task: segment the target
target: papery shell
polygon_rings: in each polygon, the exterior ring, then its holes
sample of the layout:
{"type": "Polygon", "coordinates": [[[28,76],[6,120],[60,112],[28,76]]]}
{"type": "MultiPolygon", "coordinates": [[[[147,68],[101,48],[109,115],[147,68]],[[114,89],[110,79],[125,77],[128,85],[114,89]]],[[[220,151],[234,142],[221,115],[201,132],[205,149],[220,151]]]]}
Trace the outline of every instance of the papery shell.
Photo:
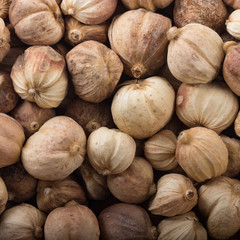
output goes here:
{"type": "Polygon", "coordinates": [[[22,160],[24,168],[33,176],[41,180],[51,180],[51,181],[64,179],[68,176],[82,164],[86,151],[86,137],[82,127],[69,117],[63,116],[57,116],[52,118],[43,124],[40,129],[36,133],[29,137],[22,150],[22,160]]]}
{"type": "Polygon", "coordinates": [[[188,213],[164,219],[159,223],[158,228],[159,235],[158,240],[171,240],[175,239],[182,240],[206,240],[208,239],[206,230],[198,220],[197,215],[193,212],[188,212],[188,213]]]}
{"type": "Polygon", "coordinates": [[[134,158],[136,150],[136,144],[132,137],[118,130],[113,129],[109,129],[105,127],[101,127],[91,133],[88,139],[87,144],[87,152],[89,160],[91,164],[95,169],[99,173],[103,175],[116,174],[120,173],[127,169],[131,164],[134,158]]]}
{"type": "Polygon", "coordinates": [[[182,84],[178,90],[176,98],[176,111],[177,115],[182,122],[189,127],[203,126],[213,130],[220,133],[231,125],[236,117],[237,113],[239,109],[238,99],[236,95],[229,89],[225,83],[217,82],[211,82],[213,83],[201,84],[182,84]]]}
{"type": "Polygon", "coordinates": [[[5,183],[2,178],[1,176],[0,178],[0,214],[5,210],[8,199],[8,193],[5,183]]]}
{"type": "Polygon", "coordinates": [[[70,15],[79,21],[85,24],[98,24],[102,23],[111,17],[115,10],[117,6],[117,0],[87,0],[89,1],[83,0],[63,0],[61,4],[61,9],[64,15],[70,15]]]}
{"type": "Polygon", "coordinates": [[[133,81],[126,82],[126,85],[120,88],[116,93],[113,99],[111,108],[113,119],[118,128],[122,131],[138,139],[142,139],[150,137],[156,133],[161,129],[168,123],[172,116],[174,109],[175,92],[170,84],[166,79],[158,77],[151,77],[143,80],[133,81]]]}
{"type": "Polygon", "coordinates": [[[206,83],[212,81],[217,75],[220,69],[222,61],[224,57],[224,53],[222,48],[223,42],[221,38],[215,31],[208,27],[198,23],[190,23],[181,28],[172,27],[168,32],[168,38],[170,42],[168,46],[168,51],[167,58],[168,66],[171,72],[175,78],[182,82],[191,84],[202,83],[206,83]]]}
{"type": "Polygon", "coordinates": [[[223,135],[220,135],[222,139],[228,150],[228,157],[229,161],[228,165],[227,170],[224,174],[224,176],[233,177],[235,177],[240,171],[240,140],[223,135]]]}
{"type": "Polygon", "coordinates": [[[200,212],[207,220],[207,228],[209,235],[215,239],[228,239],[232,236],[239,230],[240,226],[240,183],[238,180],[229,178],[228,177],[220,176],[220,177],[213,179],[200,187],[199,192],[199,200],[198,205],[200,212]]]}
{"type": "Polygon", "coordinates": [[[158,180],[157,187],[157,191],[156,195],[151,203],[150,202],[149,210],[153,214],[165,216],[173,216],[186,213],[192,209],[197,203],[198,197],[197,192],[191,180],[183,175],[171,173],[172,174],[167,174],[162,177],[158,180]]]}
{"type": "Polygon", "coordinates": [[[238,10],[233,11],[229,16],[226,22],[226,29],[229,34],[235,38],[239,40],[240,40],[240,21],[239,23],[240,19],[240,9],[236,9],[238,10]]]}
{"type": "Polygon", "coordinates": [[[239,81],[240,73],[240,68],[238,64],[237,64],[240,60],[240,44],[234,41],[228,41],[224,43],[223,48],[226,53],[226,55],[223,63],[223,67],[222,72],[223,70],[223,76],[225,81],[231,90],[238,96],[240,96],[240,86],[239,88],[240,80],[239,81]]]}
{"type": "Polygon", "coordinates": [[[69,17],[66,18],[65,23],[66,27],[65,34],[65,41],[69,42],[70,44],[74,46],[84,41],[90,40],[94,40],[102,43],[106,42],[107,38],[107,35],[108,25],[103,23],[104,24],[94,25],[88,25],[84,24],[73,18],[69,16],[69,17]]]}
{"type": "Polygon", "coordinates": [[[79,44],[72,49],[66,56],[67,63],[69,72],[70,72],[76,95],[85,101],[97,103],[102,101],[111,96],[117,84],[120,79],[123,69],[123,65],[116,53],[112,50],[107,47],[103,44],[96,41],[86,41],[79,44]]]}
{"type": "Polygon", "coordinates": [[[8,166],[13,164],[19,161],[23,145],[25,141],[25,137],[23,129],[21,125],[13,118],[6,114],[2,113],[0,113],[0,164],[0,168],[8,166]]]}
{"type": "Polygon", "coordinates": [[[105,127],[112,128],[115,126],[112,118],[111,109],[111,101],[103,101],[100,103],[93,103],[84,101],[77,97],[71,103],[67,105],[67,108],[65,114],[66,115],[72,118],[82,126],[87,136],[92,132],[97,129],[104,126],[105,127]]]}
{"type": "Polygon", "coordinates": [[[140,206],[132,204],[118,203],[119,204],[114,204],[102,210],[98,217],[101,234],[102,239],[107,240],[134,240],[132,239],[141,240],[157,240],[157,232],[156,227],[152,225],[150,218],[146,210],[140,206]]]}
{"type": "Polygon", "coordinates": [[[225,22],[228,16],[227,10],[222,0],[176,0],[174,3],[173,16],[175,25],[178,27],[182,27],[189,23],[199,23],[209,27],[218,33],[222,33],[225,28],[225,22]]]}
{"type": "Polygon", "coordinates": [[[154,168],[161,171],[165,171],[170,170],[175,168],[178,164],[175,157],[176,144],[177,140],[175,135],[172,131],[168,130],[161,130],[161,131],[157,133],[148,139],[144,144],[144,154],[146,158],[151,164],[154,168]]]}
{"type": "Polygon", "coordinates": [[[122,202],[129,203],[141,203],[148,199],[152,195],[156,192],[156,186],[154,183],[154,178],[152,166],[151,167],[150,163],[143,158],[139,157],[135,157],[131,165],[124,171],[122,173],[110,175],[107,178],[107,183],[110,190],[113,195],[122,202]]]}
{"type": "Polygon", "coordinates": [[[179,135],[177,141],[176,154],[176,158],[179,164],[184,170],[188,176],[198,182],[202,182],[208,179],[219,176],[224,173],[227,169],[228,163],[228,151],[226,146],[223,142],[221,138],[217,133],[212,130],[202,127],[196,127],[186,130],[182,131],[179,135]]]}
{"type": "Polygon", "coordinates": [[[55,181],[38,181],[37,190],[37,197],[36,195],[37,204],[38,208],[42,211],[48,213],[52,211],[54,209],[58,207],[61,207],[68,202],[72,200],[76,201],[80,204],[85,204],[87,201],[85,194],[82,187],[77,182],[70,178],[66,178],[66,179],[55,181]]]}
{"type": "Polygon", "coordinates": [[[2,62],[2,61],[6,55],[7,55],[10,50],[10,32],[8,28],[6,27],[4,22],[2,18],[0,18],[0,62],[2,62]]]}
{"type": "Polygon", "coordinates": [[[36,193],[37,179],[34,178],[29,174],[27,172],[24,168],[21,162],[20,161],[15,164],[4,168],[3,167],[1,174],[7,188],[8,194],[8,200],[17,203],[22,203],[32,199],[35,195],[36,193]]]}
{"type": "Polygon", "coordinates": [[[63,37],[64,31],[64,22],[62,18],[61,12],[59,7],[55,0],[12,0],[9,10],[9,17],[11,24],[12,24],[17,35],[21,40],[23,42],[29,45],[51,45],[56,43],[63,37]]]}
{"type": "Polygon", "coordinates": [[[164,8],[171,4],[173,0],[122,0],[123,4],[129,9],[133,9],[144,8],[147,10],[152,11],[156,11],[158,7],[159,8],[164,8]]]}
{"type": "Polygon", "coordinates": [[[94,169],[88,161],[85,161],[81,166],[79,170],[84,181],[87,191],[89,198],[95,200],[105,200],[110,196],[110,192],[108,188],[107,181],[107,177],[100,174],[94,169]]]}
{"type": "Polygon", "coordinates": [[[12,117],[14,117],[22,126],[23,127],[26,138],[27,138],[39,130],[40,127],[48,120],[56,116],[55,110],[51,108],[41,108],[36,104],[32,102],[29,102],[25,100],[25,101],[21,102],[18,106],[14,108],[12,112],[10,113],[12,117]]]}
{"type": "Polygon", "coordinates": [[[100,232],[98,223],[97,218],[90,208],[83,205],[76,204],[69,201],[64,207],[60,207],[55,209],[48,214],[44,227],[44,234],[45,240],[61,239],[68,240],[99,240],[100,232]]]}
{"type": "Polygon", "coordinates": [[[8,239],[15,240],[23,239],[34,240],[41,240],[43,237],[43,232],[42,228],[44,224],[46,217],[44,213],[43,213],[35,207],[29,204],[22,203],[11,208],[6,210],[2,216],[0,220],[0,240],[4,240],[8,239]]]}
{"type": "Polygon", "coordinates": [[[166,61],[166,54],[168,41],[167,40],[167,32],[171,26],[171,19],[144,9],[139,9],[137,10],[131,10],[126,12],[121,15],[114,18],[108,30],[108,35],[111,47],[120,57],[124,65],[124,70],[126,74],[135,78],[141,78],[154,75],[166,61]]]}
{"type": "Polygon", "coordinates": [[[67,75],[65,67],[65,61],[63,56],[62,56],[49,46],[33,46],[25,50],[24,54],[19,56],[16,61],[12,69],[11,73],[11,77],[13,81],[13,85],[15,90],[21,98],[29,101],[34,102],[40,107],[45,108],[49,108],[58,107],[67,94],[67,88],[68,82],[67,75]]]}
{"type": "Polygon", "coordinates": [[[4,71],[1,71],[0,69],[0,112],[7,113],[14,109],[19,99],[17,94],[14,90],[12,81],[10,77],[10,74],[4,71]]]}

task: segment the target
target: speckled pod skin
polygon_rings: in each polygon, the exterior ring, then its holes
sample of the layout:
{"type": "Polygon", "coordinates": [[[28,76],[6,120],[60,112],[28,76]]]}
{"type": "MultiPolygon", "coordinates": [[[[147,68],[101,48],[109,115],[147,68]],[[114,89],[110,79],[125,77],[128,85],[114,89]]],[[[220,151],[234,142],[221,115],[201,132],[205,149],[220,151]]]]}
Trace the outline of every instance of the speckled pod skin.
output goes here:
{"type": "Polygon", "coordinates": [[[68,53],[66,56],[67,61],[68,69],[72,77],[72,81],[74,86],[75,92],[82,100],[91,102],[98,103],[102,101],[111,96],[117,84],[120,79],[123,69],[123,65],[121,61],[115,52],[107,47],[103,44],[96,41],[89,40],[79,44],[70,51],[68,53]]]}
{"type": "Polygon", "coordinates": [[[174,21],[177,27],[182,27],[189,23],[198,23],[202,24],[211,28],[217,32],[220,33],[224,30],[225,26],[225,22],[227,18],[228,15],[227,10],[222,0],[177,0],[175,1],[174,10],[174,21]]]}
{"type": "Polygon", "coordinates": [[[151,221],[147,212],[145,209],[137,205],[122,203],[114,204],[106,208],[99,214],[98,218],[101,234],[102,240],[130,240],[134,239],[143,240],[157,240],[157,232],[156,227],[152,225],[151,221]]]}
{"type": "Polygon", "coordinates": [[[82,164],[86,151],[86,137],[82,128],[79,124],[69,117],[63,116],[57,116],[45,122],[37,132],[30,137],[29,137],[22,150],[22,160],[24,168],[34,177],[41,180],[49,180],[51,181],[64,179],[68,176],[82,164]]]}
{"type": "Polygon", "coordinates": [[[239,212],[240,210],[240,182],[236,179],[232,179],[224,176],[220,176],[220,177],[213,179],[201,186],[198,192],[199,194],[198,209],[199,207],[200,212],[207,220],[207,228],[209,236],[215,239],[228,239],[232,236],[239,230],[240,226],[239,222],[240,222],[239,212]]]}
{"type": "Polygon", "coordinates": [[[23,144],[25,140],[25,137],[23,129],[21,125],[13,118],[6,114],[2,113],[0,113],[0,150],[1,154],[0,163],[0,168],[8,166],[13,164],[19,161],[23,144]]]}
{"type": "Polygon", "coordinates": [[[224,79],[227,84],[234,93],[238,96],[240,96],[240,68],[238,63],[240,60],[240,44],[236,42],[232,41],[228,41],[223,46],[226,53],[226,54],[223,65],[223,73],[224,79]]]}
{"type": "Polygon", "coordinates": [[[18,100],[19,99],[17,94],[14,90],[12,81],[10,77],[9,73],[0,70],[0,112],[5,113],[7,113],[14,109],[17,104],[18,100]]]}
{"type": "Polygon", "coordinates": [[[38,131],[41,126],[48,120],[56,116],[55,110],[51,108],[42,108],[40,107],[36,104],[31,102],[25,101],[21,103],[10,113],[12,117],[14,117],[22,126],[23,127],[26,138],[30,137],[33,134],[38,131]]]}
{"type": "Polygon", "coordinates": [[[141,78],[154,75],[166,61],[166,54],[168,41],[166,33],[171,28],[171,19],[144,9],[138,9],[136,10],[131,10],[126,12],[121,15],[114,18],[109,28],[108,35],[111,47],[120,57],[124,65],[124,72],[128,75],[135,78],[141,78]]]}
{"type": "Polygon", "coordinates": [[[64,31],[64,22],[62,18],[61,12],[59,7],[55,0],[13,0],[10,6],[9,11],[9,17],[11,24],[12,24],[17,35],[21,40],[23,42],[30,45],[51,45],[56,43],[63,37],[64,31]]]}
{"type": "Polygon", "coordinates": [[[98,223],[97,218],[91,209],[83,205],[75,204],[77,205],[71,205],[72,201],[68,203],[63,207],[60,207],[55,209],[49,213],[46,220],[44,228],[44,239],[47,240],[59,239],[70,240],[78,240],[82,239],[87,240],[99,240],[100,232],[98,223]]]}

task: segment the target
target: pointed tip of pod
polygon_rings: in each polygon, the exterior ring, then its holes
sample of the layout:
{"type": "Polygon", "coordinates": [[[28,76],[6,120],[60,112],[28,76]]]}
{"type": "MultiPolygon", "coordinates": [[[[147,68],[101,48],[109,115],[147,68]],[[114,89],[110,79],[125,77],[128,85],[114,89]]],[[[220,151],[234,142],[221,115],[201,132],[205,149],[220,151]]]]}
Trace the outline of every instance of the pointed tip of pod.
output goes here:
{"type": "Polygon", "coordinates": [[[176,39],[179,34],[179,30],[180,31],[176,26],[174,26],[170,28],[167,33],[167,37],[169,41],[174,40],[172,39],[176,39]]]}
{"type": "Polygon", "coordinates": [[[234,41],[228,41],[224,43],[223,46],[223,50],[225,54],[229,51],[230,47],[231,49],[232,47],[237,45],[238,43],[234,41]]]}

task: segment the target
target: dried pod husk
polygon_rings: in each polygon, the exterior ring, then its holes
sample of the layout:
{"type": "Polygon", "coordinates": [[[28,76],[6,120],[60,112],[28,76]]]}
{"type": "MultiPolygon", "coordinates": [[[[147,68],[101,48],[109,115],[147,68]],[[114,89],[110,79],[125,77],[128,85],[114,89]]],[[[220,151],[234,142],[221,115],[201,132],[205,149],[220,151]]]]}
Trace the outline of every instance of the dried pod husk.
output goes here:
{"type": "Polygon", "coordinates": [[[199,192],[199,198],[198,205],[200,212],[207,220],[207,228],[209,236],[215,239],[228,239],[236,233],[240,228],[240,213],[239,215],[240,207],[240,181],[223,176],[213,179],[200,187],[199,192]]]}
{"type": "Polygon", "coordinates": [[[132,137],[127,134],[120,131],[116,129],[109,129],[106,127],[102,127],[92,132],[88,138],[87,143],[87,153],[90,163],[98,173],[104,175],[117,174],[122,172],[130,166],[133,161],[135,155],[136,149],[136,144],[132,137]]]}
{"type": "Polygon", "coordinates": [[[4,22],[2,18],[0,18],[0,62],[2,62],[2,61],[7,54],[9,53],[10,49],[10,32],[8,28],[6,27],[4,22]]]}
{"type": "Polygon", "coordinates": [[[13,164],[19,161],[23,144],[25,140],[25,137],[23,129],[21,125],[15,119],[4,113],[0,113],[0,151],[1,155],[0,160],[0,168],[8,166],[13,164]]]}
{"type": "Polygon", "coordinates": [[[110,102],[104,101],[100,103],[92,103],[84,101],[79,98],[75,98],[69,105],[68,103],[65,114],[66,115],[72,118],[82,126],[87,136],[92,132],[97,129],[101,127],[105,127],[112,128],[115,126],[112,118],[111,111],[111,107],[110,102]]]}
{"type": "Polygon", "coordinates": [[[237,63],[238,62],[240,61],[240,44],[236,42],[232,41],[227,41],[229,42],[224,43],[223,47],[226,53],[226,54],[223,65],[223,76],[225,81],[229,87],[236,95],[240,96],[240,86],[239,88],[240,80],[239,81],[240,73],[240,68],[237,63]]]}
{"type": "Polygon", "coordinates": [[[226,21],[226,29],[229,34],[235,38],[239,40],[240,40],[240,21],[239,23],[240,19],[240,9],[238,9],[236,10],[231,13],[226,21]]]}
{"type": "Polygon", "coordinates": [[[171,85],[166,79],[154,76],[143,80],[134,80],[126,82],[116,93],[113,99],[111,109],[114,122],[119,129],[124,132],[132,136],[137,139],[142,139],[150,137],[156,133],[164,127],[170,120],[172,116],[174,109],[175,93],[171,85]]]}
{"type": "Polygon", "coordinates": [[[21,47],[13,48],[11,46],[10,50],[3,60],[0,64],[0,69],[4,71],[11,72],[12,67],[16,61],[16,59],[17,59],[19,55],[23,54],[25,50],[26,49],[21,47]]]}
{"type": "Polygon", "coordinates": [[[173,27],[168,31],[167,35],[170,42],[168,46],[168,50],[167,59],[169,69],[175,78],[184,83],[194,84],[199,83],[206,83],[211,81],[216,77],[220,70],[222,61],[224,57],[224,53],[222,48],[223,42],[221,38],[215,31],[208,27],[204,25],[197,23],[190,23],[181,28],[173,27]]]}
{"type": "Polygon", "coordinates": [[[84,161],[84,162],[78,170],[77,172],[79,172],[85,184],[87,190],[87,194],[90,199],[97,200],[105,200],[110,196],[110,192],[108,188],[107,181],[107,176],[104,176],[100,174],[93,168],[89,162],[90,161],[84,161]]]}
{"type": "Polygon", "coordinates": [[[62,180],[52,181],[43,181],[39,180],[38,182],[37,189],[37,198],[36,196],[37,204],[38,208],[42,211],[48,213],[52,211],[52,210],[56,208],[61,207],[68,202],[72,200],[76,201],[80,204],[85,204],[87,201],[85,193],[82,187],[75,181],[69,177],[67,178],[62,180]]]}
{"type": "Polygon", "coordinates": [[[226,146],[219,135],[213,130],[202,127],[197,127],[182,131],[179,135],[177,141],[176,154],[176,158],[179,164],[184,170],[188,176],[198,182],[204,182],[205,180],[219,176],[226,172],[228,164],[228,151],[226,146]]]}
{"type": "Polygon", "coordinates": [[[148,214],[145,209],[137,205],[124,203],[117,203],[119,204],[114,204],[102,210],[98,217],[99,224],[101,233],[102,240],[130,240],[134,239],[143,240],[157,240],[157,231],[155,226],[152,226],[152,224],[148,214]]]}
{"type": "Polygon", "coordinates": [[[197,191],[194,186],[190,179],[180,174],[171,173],[163,176],[158,180],[157,187],[157,191],[156,195],[152,201],[149,206],[149,210],[152,214],[166,216],[170,217],[173,216],[186,213],[190,211],[197,204],[198,198],[197,191]]]}
{"type": "Polygon", "coordinates": [[[45,240],[59,239],[70,240],[76,239],[93,240],[98,240],[100,235],[99,225],[96,217],[92,210],[87,207],[83,205],[80,205],[73,201],[66,204],[65,207],[60,207],[55,209],[49,213],[46,220],[44,228],[44,236],[45,240]]]}
{"type": "Polygon", "coordinates": [[[10,4],[11,4],[11,0],[0,0],[0,18],[4,19],[8,16],[10,4]]]}
{"type": "Polygon", "coordinates": [[[23,167],[21,162],[19,162],[15,164],[14,165],[3,168],[1,175],[6,185],[8,192],[8,200],[18,203],[22,203],[30,199],[35,196],[36,193],[37,179],[33,178],[30,174],[29,175],[23,167]]]}
{"type": "Polygon", "coordinates": [[[34,102],[40,107],[45,108],[49,108],[58,107],[67,94],[67,88],[68,82],[67,73],[65,67],[65,61],[63,56],[58,53],[52,48],[49,46],[33,46],[25,50],[24,54],[19,56],[16,61],[12,68],[10,77],[11,76],[13,83],[14,89],[22,99],[34,102]]]}
{"type": "Polygon", "coordinates": [[[3,180],[1,176],[0,179],[0,214],[6,209],[6,205],[8,200],[8,193],[5,182],[3,180]]]}
{"type": "Polygon", "coordinates": [[[153,171],[151,164],[143,158],[139,157],[135,157],[130,167],[121,173],[117,174],[109,175],[107,178],[107,182],[109,189],[114,196],[122,202],[129,203],[141,203],[148,199],[156,192],[156,186],[154,182],[154,178],[153,171]]]}
{"type": "Polygon", "coordinates": [[[102,23],[111,17],[115,10],[117,6],[117,0],[90,0],[86,1],[78,0],[63,0],[61,4],[61,9],[64,15],[69,15],[71,16],[80,22],[81,22],[85,24],[98,24],[102,23]]]}
{"type": "Polygon", "coordinates": [[[190,23],[198,23],[209,27],[219,33],[221,33],[225,28],[225,22],[228,16],[227,10],[222,0],[190,0],[192,1],[186,0],[176,0],[174,6],[173,13],[174,21],[177,27],[182,27],[190,23]]]}
{"type": "Polygon", "coordinates": [[[90,25],[84,24],[80,22],[72,17],[68,16],[65,20],[66,29],[65,32],[65,41],[69,43],[73,46],[74,46],[84,41],[90,40],[94,40],[103,43],[105,43],[107,39],[107,35],[108,25],[105,23],[97,25],[98,24],[92,25],[90,25]]]}
{"type": "Polygon", "coordinates": [[[17,120],[22,126],[23,127],[26,138],[30,137],[33,133],[37,132],[42,125],[48,120],[56,116],[55,110],[50,108],[42,108],[40,107],[36,104],[25,100],[21,103],[11,112],[11,116],[17,120]]]}
{"type": "Polygon", "coordinates": [[[176,114],[176,112],[174,112],[173,116],[169,122],[167,123],[163,129],[165,130],[169,130],[173,132],[176,136],[180,134],[179,133],[183,130],[189,128],[183,124],[182,121],[180,121],[176,114]]]}
{"type": "Polygon", "coordinates": [[[213,130],[219,133],[228,128],[234,121],[236,117],[239,110],[238,98],[227,86],[224,82],[210,82],[212,83],[198,84],[182,84],[179,89],[177,93],[176,100],[176,113],[179,119],[188,127],[203,126],[213,130]]]}
{"type": "Polygon", "coordinates": [[[160,235],[159,234],[158,240],[170,240],[174,239],[183,240],[207,240],[208,238],[206,229],[205,229],[199,221],[195,213],[191,211],[191,212],[186,213],[181,215],[168,218],[165,219],[160,222],[158,226],[158,231],[160,235]]]}
{"type": "Polygon", "coordinates": [[[121,61],[115,52],[103,44],[93,40],[89,40],[79,44],[72,49],[66,56],[67,63],[69,72],[70,72],[76,95],[82,99],[89,102],[98,103],[104,100],[112,95],[115,88],[122,74],[123,70],[123,65],[121,61]]]}
{"type": "Polygon", "coordinates": [[[240,7],[240,1],[238,0],[223,0],[224,3],[234,9],[239,9],[240,7]]]}
{"type": "Polygon", "coordinates": [[[9,10],[9,17],[10,21],[14,28],[16,34],[21,40],[23,42],[29,45],[51,45],[56,43],[60,41],[63,36],[64,32],[64,21],[62,18],[61,11],[58,5],[55,0],[30,0],[12,0],[9,10]]]}
{"type": "Polygon", "coordinates": [[[43,239],[43,227],[46,218],[45,214],[35,207],[29,204],[23,203],[10,208],[6,210],[3,214],[0,220],[0,240],[4,240],[8,239],[15,240],[23,239],[34,240],[39,240],[43,239]]]}
{"type": "Polygon", "coordinates": [[[0,70],[0,112],[5,113],[7,113],[14,109],[18,101],[18,96],[16,92],[14,90],[12,81],[10,77],[9,73],[0,70]]]}
{"type": "Polygon", "coordinates": [[[144,144],[144,154],[146,158],[151,164],[155,169],[162,171],[166,171],[174,169],[178,165],[177,161],[175,157],[176,144],[177,140],[176,135],[170,130],[161,130],[161,131],[157,133],[148,139],[144,144]]]}
{"type": "Polygon", "coordinates": [[[158,8],[162,9],[170,5],[173,1],[174,0],[122,0],[123,4],[129,9],[133,9],[144,8],[147,10],[155,12],[158,8]]]}
{"type": "Polygon", "coordinates": [[[231,138],[225,135],[220,135],[222,139],[228,150],[228,158],[229,162],[228,164],[227,171],[222,175],[229,177],[235,177],[240,171],[240,140],[233,138],[231,138]]]}
{"type": "Polygon", "coordinates": [[[135,10],[131,10],[126,12],[121,15],[114,18],[108,30],[108,35],[111,47],[120,57],[124,65],[124,70],[127,75],[136,78],[141,78],[155,75],[160,68],[166,61],[166,54],[168,41],[167,38],[167,32],[171,26],[171,20],[163,15],[154,13],[143,9],[139,9],[135,10]]]}
{"type": "Polygon", "coordinates": [[[67,177],[82,164],[86,151],[86,137],[82,128],[79,124],[69,117],[63,116],[57,116],[46,121],[36,133],[29,137],[22,150],[22,160],[24,168],[33,176],[38,179],[51,181],[63,179],[67,177]]]}
{"type": "Polygon", "coordinates": [[[240,137],[240,111],[239,111],[236,118],[234,122],[234,130],[237,136],[240,137]]]}

